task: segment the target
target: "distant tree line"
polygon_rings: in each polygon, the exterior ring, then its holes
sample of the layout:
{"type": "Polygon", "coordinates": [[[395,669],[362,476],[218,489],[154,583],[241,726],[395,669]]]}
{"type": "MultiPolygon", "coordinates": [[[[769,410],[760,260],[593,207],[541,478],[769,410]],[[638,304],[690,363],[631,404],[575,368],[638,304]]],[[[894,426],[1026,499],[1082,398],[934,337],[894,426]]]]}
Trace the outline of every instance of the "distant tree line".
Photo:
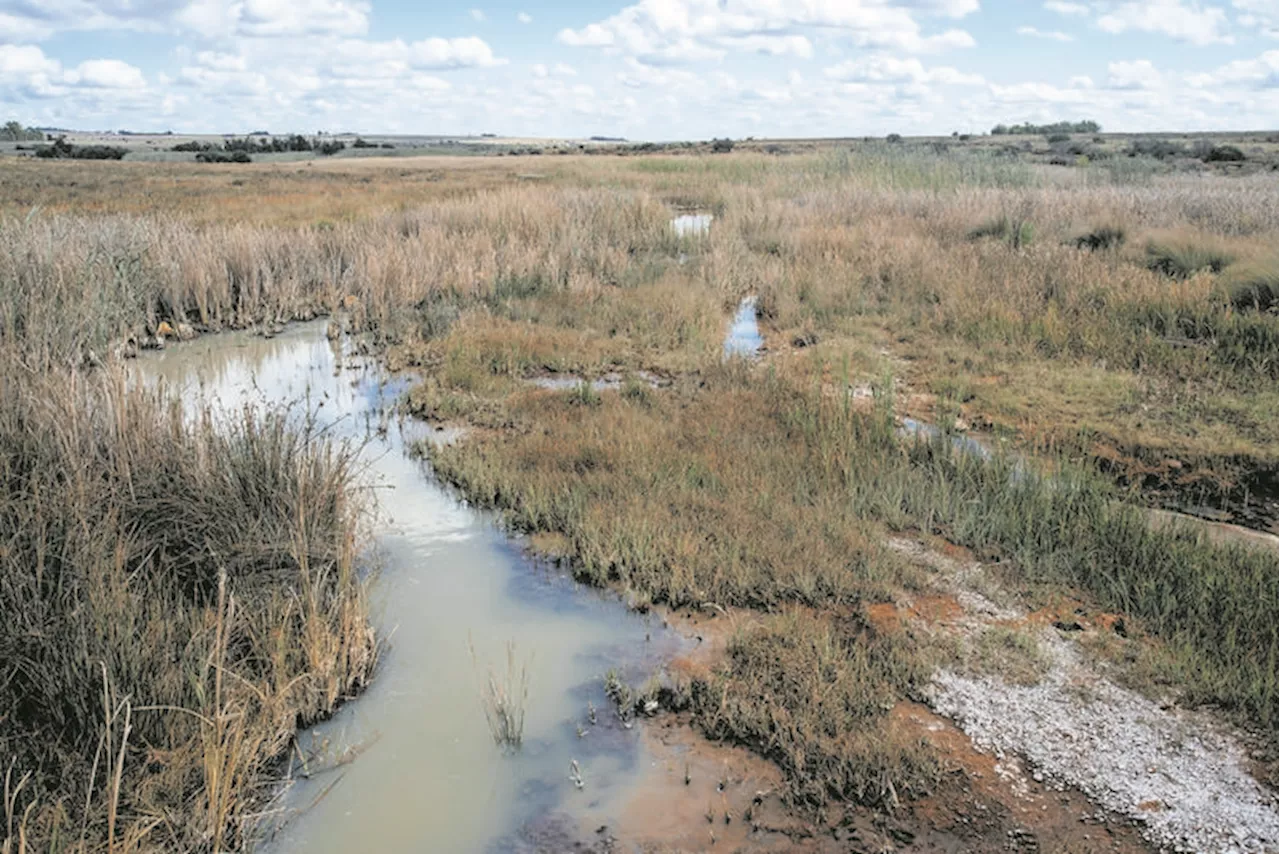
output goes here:
{"type": "Polygon", "coordinates": [[[170,151],[181,152],[207,153],[219,151],[230,153],[243,153],[247,155],[290,152],[312,152],[327,156],[346,149],[345,143],[337,140],[324,140],[317,138],[308,138],[299,134],[294,134],[286,137],[227,139],[220,145],[211,142],[189,141],[172,146],[170,151]]]}
{"type": "Polygon", "coordinates": [[[25,127],[18,121],[9,121],[0,130],[0,140],[17,142],[30,141],[44,141],[44,134],[35,128],[25,127]]]}
{"type": "Polygon", "coordinates": [[[999,124],[992,128],[991,135],[1038,135],[1084,133],[1098,133],[1101,129],[1100,123],[1090,120],[1083,120],[1076,122],[1069,122],[1065,121],[1042,125],[1036,125],[1028,122],[1023,124],[1010,126],[999,124]]]}

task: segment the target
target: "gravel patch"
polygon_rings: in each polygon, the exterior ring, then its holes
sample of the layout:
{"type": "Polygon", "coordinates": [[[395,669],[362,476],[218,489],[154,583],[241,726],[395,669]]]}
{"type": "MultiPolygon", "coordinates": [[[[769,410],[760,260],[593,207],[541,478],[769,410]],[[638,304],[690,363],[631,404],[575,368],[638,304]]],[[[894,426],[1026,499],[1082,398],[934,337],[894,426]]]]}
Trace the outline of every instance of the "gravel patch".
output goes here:
{"type": "Polygon", "coordinates": [[[1247,755],[1235,740],[1200,716],[1167,709],[1100,676],[1080,654],[1075,645],[1047,629],[1041,639],[1041,648],[1054,662],[1039,684],[1028,686],[1008,684],[998,678],[964,675],[949,671],[938,672],[930,691],[930,703],[937,712],[953,719],[979,747],[1003,759],[1005,753],[1019,753],[1035,768],[1034,779],[1077,788],[1099,805],[1143,824],[1145,837],[1159,846],[1179,852],[1276,852],[1278,819],[1276,800],[1246,772],[1247,755]]]}
{"type": "MultiPolygon", "coordinates": [[[[935,711],[955,721],[979,749],[990,752],[1005,766],[1025,760],[1036,780],[1058,788],[1074,787],[1101,807],[1139,822],[1148,841],[1168,851],[1258,854],[1280,850],[1280,814],[1276,798],[1249,775],[1247,752],[1229,730],[1205,714],[1167,708],[1106,679],[1073,641],[1047,626],[1036,637],[1049,666],[1041,681],[1032,685],[1011,684],[997,677],[944,670],[937,672],[926,696],[935,711]]],[[[895,538],[886,543],[891,549],[934,572],[935,584],[953,594],[967,615],[949,627],[970,638],[992,625],[1021,621],[1027,614],[1003,599],[979,563],[957,561],[914,540],[895,538]]]]}

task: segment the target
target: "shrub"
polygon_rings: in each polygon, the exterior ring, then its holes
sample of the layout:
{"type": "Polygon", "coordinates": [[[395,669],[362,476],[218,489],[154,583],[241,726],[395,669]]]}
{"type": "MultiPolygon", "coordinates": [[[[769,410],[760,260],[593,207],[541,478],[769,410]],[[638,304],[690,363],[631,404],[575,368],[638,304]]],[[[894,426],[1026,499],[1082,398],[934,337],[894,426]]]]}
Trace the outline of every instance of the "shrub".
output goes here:
{"type": "Polygon", "coordinates": [[[81,146],[68,143],[65,138],[60,136],[52,145],[36,147],[35,152],[37,157],[49,159],[63,159],[118,160],[123,158],[127,152],[126,148],[103,145],[81,146]]]}
{"type": "Polygon", "coordinates": [[[711,148],[714,153],[727,153],[732,151],[734,147],[733,139],[725,138],[723,139],[713,139],[711,148]]]}
{"type": "Polygon", "coordinates": [[[1074,242],[1077,248],[1093,251],[1106,250],[1120,247],[1124,243],[1126,236],[1125,230],[1121,227],[1115,226],[1102,226],[1077,237],[1074,242]]]}
{"type": "Polygon", "coordinates": [[[1187,155],[1188,151],[1184,144],[1170,140],[1152,139],[1140,139],[1131,141],[1127,152],[1130,157],[1145,156],[1163,160],[1187,155]]]}
{"type": "Polygon", "coordinates": [[[902,143],[903,138],[900,134],[896,133],[891,133],[886,136],[886,142],[893,143],[902,143]]]}
{"type": "Polygon", "coordinates": [[[352,148],[354,149],[377,148],[379,146],[375,143],[371,143],[359,137],[352,143],[352,148]]]}
{"type": "Polygon", "coordinates": [[[238,150],[230,153],[214,151],[202,151],[196,155],[197,162],[212,163],[248,163],[253,161],[248,153],[242,150],[238,150]]]}
{"type": "Polygon", "coordinates": [[[1205,269],[1218,274],[1234,260],[1230,254],[1219,248],[1179,240],[1165,241],[1152,240],[1148,242],[1146,249],[1146,264],[1148,268],[1172,277],[1185,279],[1205,269]]]}
{"type": "Polygon", "coordinates": [[[1050,143],[1055,143],[1068,142],[1071,138],[1070,134],[1058,132],[1047,135],[1047,141],[1050,143]]]}
{"type": "Polygon", "coordinates": [[[214,145],[211,143],[192,140],[185,142],[176,144],[170,148],[170,151],[177,152],[202,152],[214,150],[214,145]]]}
{"type": "Polygon", "coordinates": [[[1238,162],[1246,160],[1246,155],[1237,147],[1230,145],[1215,145],[1200,158],[1205,162],[1238,162]]]}
{"type": "Polygon", "coordinates": [[[1000,123],[991,129],[992,135],[1040,135],[1082,133],[1096,133],[1101,130],[1101,126],[1096,122],[1091,120],[1084,120],[1072,123],[1065,121],[1042,125],[1035,125],[1028,122],[1021,125],[1007,126],[1000,123]]]}

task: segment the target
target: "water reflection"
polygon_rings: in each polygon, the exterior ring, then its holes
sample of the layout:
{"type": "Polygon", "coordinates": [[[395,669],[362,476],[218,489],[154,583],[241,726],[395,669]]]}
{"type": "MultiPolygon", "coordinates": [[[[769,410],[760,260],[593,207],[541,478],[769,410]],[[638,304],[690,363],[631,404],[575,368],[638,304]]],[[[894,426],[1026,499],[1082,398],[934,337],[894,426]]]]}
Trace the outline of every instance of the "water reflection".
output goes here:
{"type": "Polygon", "coordinates": [[[582,799],[565,775],[570,759],[577,759],[592,787],[593,801],[626,788],[639,760],[636,733],[602,723],[580,738],[575,723],[585,720],[587,700],[607,709],[599,677],[611,666],[626,661],[637,675],[674,651],[672,635],[599,593],[581,588],[562,573],[528,561],[518,545],[496,528],[490,517],[464,505],[437,485],[405,449],[423,425],[401,424],[388,409],[405,387],[371,362],[342,352],[325,339],[323,323],[298,324],[271,341],[241,333],[211,336],[138,359],[135,370],[145,382],[160,384],[185,400],[207,400],[221,417],[233,417],[247,403],[292,403],[309,412],[334,436],[362,442],[368,481],[379,501],[375,550],[380,573],[372,591],[381,633],[391,641],[372,687],[328,722],[298,737],[304,752],[327,740],[336,754],[349,745],[367,745],[357,760],[331,773],[296,782],[284,798],[285,813],[294,816],[264,847],[281,851],[474,851],[503,846],[523,824],[549,810],[577,810],[582,799]],[[478,701],[481,678],[468,650],[469,638],[481,663],[502,663],[508,639],[529,667],[531,688],[525,726],[526,750],[506,758],[494,748],[478,701]]]}
{"type": "Polygon", "coordinates": [[[740,356],[745,357],[753,357],[758,354],[764,343],[758,327],[756,303],[756,297],[747,297],[741,301],[724,342],[724,353],[726,357],[740,356]]]}

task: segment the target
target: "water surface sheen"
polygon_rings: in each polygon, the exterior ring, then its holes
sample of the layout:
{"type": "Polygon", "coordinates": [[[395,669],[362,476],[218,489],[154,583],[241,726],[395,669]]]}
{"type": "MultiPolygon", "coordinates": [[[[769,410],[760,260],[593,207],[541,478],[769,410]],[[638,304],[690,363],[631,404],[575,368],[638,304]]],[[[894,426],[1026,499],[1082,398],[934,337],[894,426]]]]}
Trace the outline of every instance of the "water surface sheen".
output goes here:
{"type": "Polygon", "coordinates": [[[284,852],[510,850],[526,822],[554,811],[580,815],[590,799],[607,814],[610,798],[621,798],[645,760],[634,731],[609,726],[599,677],[617,661],[642,669],[670,652],[671,637],[618,603],[528,559],[488,516],[464,505],[433,482],[425,465],[406,456],[406,445],[431,428],[389,417],[385,411],[405,387],[367,360],[354,363],[326,340],[323,323],[298,324],[271,341],[241,333],[211,336],[137,360],[136,369],[147,382],[161,382],[187,400],[205,398],[223,415],[233,417],[245,403],[290,402],[312,412],[334,437],[366,442],[362,455],[377,496],[375,618],[389,644],[372,687],[331,720],[298,737],[304,752],[328,738],[335,754],[352,745],[363,745],[358,760],[291,786],[283,800],[288,823],[261,847],[284,852]],[[531,691],[522,753],[502,756],[491,740],[477,697],[481,678],[468,650],[469,637],[482,664],[503,662],[506,641],[514,639],[520,660],[529,659],[531,691]],[[585,721],[588,698],[601,708],[601,725],[579,738],[574,724],[585,721]],[[569,759],[578,759],[589,788],[578,792],[567,779],[569,759]]]}
{"type": "Polygon", "coordinates": [[[755,357],[763,346],[763,339],[759,330],[757,318],[756,297],[747,297],[741,301],[724,342],[724,353],[726,357],[740,356],[745,357],[755,357]]]}
{"type": "Polygon", "coordinates": [[[713,215],[709,213],[691,213],[678,215],[671,220],[672,227],[677,237],[696,237],[705,235],[709,233],[713,215]]]}

